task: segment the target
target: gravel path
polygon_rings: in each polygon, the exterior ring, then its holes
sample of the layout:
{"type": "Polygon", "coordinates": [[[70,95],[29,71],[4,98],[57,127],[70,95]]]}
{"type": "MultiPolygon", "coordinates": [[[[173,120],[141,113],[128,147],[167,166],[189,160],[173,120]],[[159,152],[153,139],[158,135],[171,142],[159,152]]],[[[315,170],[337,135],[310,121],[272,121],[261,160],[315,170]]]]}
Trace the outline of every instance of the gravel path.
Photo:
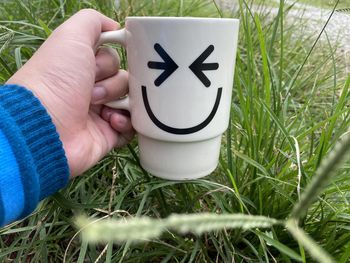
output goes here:
{"type": "MultiPolygon", "coordinates": [[[[296,3],[286,16],[289,22],[297,21],[296,23],[304,25],[300,28],[298,28],[298,33],[308,35],[313,34],[315,40],[323,28],[332,12],[332,10],[320,8],[304,4],[296,3]],[[303,20],[302,23],[297,23],[303,20]]],[[[350,11],[346,12],[335,12],[332,16],[326,28],[326,32],[332,46],[338,46],[337,52],[338,56],[342,57],[342,60],[345,66],[345,73],[350,75],[350,11]]],[[[232,10],[237,10],[239,7],[237,0],[218,0],[220,6],[225,9],[232,10]]],[[[277,15],[278,11],[278,8],[265,6],[255,11],[260,12],[269,12],[273,15],[277,15]]],[[[327,41],[326,34],[323,33],[320,39],[327,49],[327,41]]],[[[291,0],[286,0],[286,4],[292,4],[291,0]]],[[[258,6],[252,6],[252,9],[258,9],[258,6]]]]}
{"type": "MultiPolygon", "coordinates": [[[[304,32],[315,34],[316,38],[322,29],[325,24],[331,13],[331,10],[319,8],[313,6],[302,4],[296,3],[294,7],[288,12],[287,17],[292,23],[294,19],[295,20],[306,20],[305,27],[299,30],[305,30],[304,32]]],[[[349,53],[349,59],[350,57],[350,12],[347,13],[343,12],[335,12],[326,28],[326,31],[330,40],[333,45],[339,42],[340,51],[345,53],[349,53]]],[[[227,0],[219,0],[220,4],[223,8],[230,9],[234,9],[238,8],[237,1],[227,0]]],[[[279,8],[267,7],[265,11],[269,11],[273,14],[277,14],[279,8]]],[[[325,33],[320,39],[326,40],[325,33]]],[[[286,1],[288,5],[292,2],[286,1]]]]}
{"type": "MultiPolygon", "coordinates": [[[[335,12],[331,18],[326,28],[327,35],[333,44],[339,43],[340,47],[342,51],[350,52],[350,13],[340,12],[335,12]]],[[[320,32],[331,14],[332,10],[323,9],[307,5],[297,4],[291,11],[288,15],[295,19],[300,19],[302,13],[303,15],[303,19],[307,19],[309,21],[306,25],[308,30],[317,34],[320,32]]],[[[324,40],[326,36],[324,34],[323,38],[324,40]]]]}

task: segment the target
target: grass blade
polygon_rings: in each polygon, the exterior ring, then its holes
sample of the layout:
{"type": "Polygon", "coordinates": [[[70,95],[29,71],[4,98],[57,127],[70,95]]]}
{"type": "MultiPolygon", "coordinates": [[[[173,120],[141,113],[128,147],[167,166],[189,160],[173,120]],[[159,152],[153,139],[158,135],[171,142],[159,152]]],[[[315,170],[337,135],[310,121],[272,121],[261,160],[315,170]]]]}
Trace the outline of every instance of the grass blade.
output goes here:
{"type": "Polygon", "coordinates": [[[280,252],[285,254],[291,258],[300,262],[302,262],[302,260],[301,256],[296,253],[295,251],[278,241],[270,237],[263,233],[259,233],[258,231],[258,235],[262,237],[266,242],[274,247],[280,251],[280,252]]]}
{"type": "Polygon", "coordinates": [[[339,262],[340,263],[345,263],[350,261],[350,244],[349,247],[348,245],[344,254],[343,254],[339,262]]]}
{"type": "Polygon", "coordinates": [[[19,46],[21,47],[17,47],[15,50],[15,60],[17,69],[20,69],[23,65],[22,61],[21,48],[23,47],[19,46]]]}
{"type": "Polygon", "coordinates": [[[79,263],[83,263],[84,261],[88,246],[88,242],[87,242],[84,240],[83,239],[81,246],[79,256],[77,262],[79,263]]]}
{"type": "Polygon", "coordinates": [[[320,166],[317,170],[315,175],[310,183],[306,188],[300,199],[300,201],[295,205],[291,214],[291,218],[298,219],[304,216],[311,204],[316,200],[319,195],[325,188],[337,170],[343,163],[346,159],[350,146],[350,134],[348,131],[341,139],[336,145],[333,150],[325,160],[321,162],[320,166]]]}
{"type": "Polygon", "coordinates": [[[316,261],[316,262],[323,263],[331,263],[335,262],[333,258],[325,251],[300,228],[297,226],[297,222],[295,220],[291,219],[286,222],[286,227],[296,240],[297,240],[307,249],[310,254],[316,261]]]}

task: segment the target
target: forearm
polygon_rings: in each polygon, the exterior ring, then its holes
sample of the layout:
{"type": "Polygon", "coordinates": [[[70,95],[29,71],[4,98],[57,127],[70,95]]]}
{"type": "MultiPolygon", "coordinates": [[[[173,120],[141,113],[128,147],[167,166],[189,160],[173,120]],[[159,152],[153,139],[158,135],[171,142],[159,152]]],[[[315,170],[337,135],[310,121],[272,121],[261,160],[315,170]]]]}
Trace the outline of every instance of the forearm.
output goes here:
{"type": "Polygon", "coordinates": [[[37,98],[35,98],[31,92],[21,87],[14,85],[8,85],[0,87],[0,196],[0,225],[6,224],[17,219],[25,217],[33,211],[40,200],[54,193],[66,185],[69,177],[69,170],[63,148],[55,127],[46,111],[37,98]]]}

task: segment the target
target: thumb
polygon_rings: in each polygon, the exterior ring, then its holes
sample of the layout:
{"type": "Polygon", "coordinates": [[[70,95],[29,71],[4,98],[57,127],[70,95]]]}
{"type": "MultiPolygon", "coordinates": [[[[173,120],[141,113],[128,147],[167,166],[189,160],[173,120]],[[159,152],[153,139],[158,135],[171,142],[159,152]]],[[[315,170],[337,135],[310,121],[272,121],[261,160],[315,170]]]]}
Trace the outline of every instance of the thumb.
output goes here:
{"type": "Polygon", "coordinates": [[[99,39],[101,34],[101,32],[117,30],[119,27],[118,23],[93,9],[82,9],[61,25],[57,30],[56,34],[64,34],[64,37],[75,40],[87,44],[92,47],[94,47],[99,39]]]}

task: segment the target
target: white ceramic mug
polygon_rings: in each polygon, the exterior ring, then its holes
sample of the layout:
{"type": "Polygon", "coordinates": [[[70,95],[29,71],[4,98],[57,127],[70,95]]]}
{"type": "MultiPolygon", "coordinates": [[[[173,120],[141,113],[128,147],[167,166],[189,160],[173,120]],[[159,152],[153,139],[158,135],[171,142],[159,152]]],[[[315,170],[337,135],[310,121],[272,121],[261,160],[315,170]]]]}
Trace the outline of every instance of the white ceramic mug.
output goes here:
{"type": "Polygon", "coordinates": [[[239,25],[239,20],[235,19],[176,17],[127,17],[125,27],[117,31],[102,33],[99,45],[106,43],[118,43],[126,47],[129,73],[129,95],[125,98],[108,104],[110,107],[129,110],[133,127],[137,130],[141,165],[145,170],[158,177],[174,180],[186,180],[198,178],[208,175],[215,169],[218,163],[222,135],[228,126],[229,120],[234,71],[239,25]]]}

